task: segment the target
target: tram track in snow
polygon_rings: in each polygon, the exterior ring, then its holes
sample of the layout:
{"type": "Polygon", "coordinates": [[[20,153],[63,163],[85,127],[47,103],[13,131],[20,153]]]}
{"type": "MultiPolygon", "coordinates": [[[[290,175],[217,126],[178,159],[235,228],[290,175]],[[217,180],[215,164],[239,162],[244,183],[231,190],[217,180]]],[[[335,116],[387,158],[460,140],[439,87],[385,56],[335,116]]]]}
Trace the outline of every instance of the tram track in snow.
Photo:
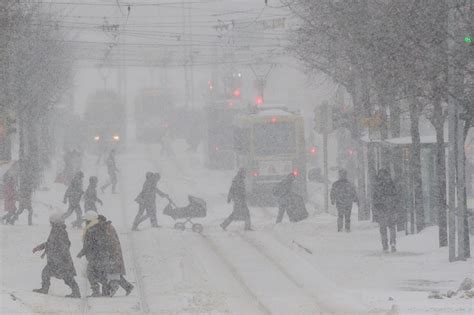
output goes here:
{"type": "MultiPolygon", "coordinates": [[[[130,229],[126,224],[127,223],[125,194],[121,192],[120,197],[121,212],[123,220],[123,224],[122,228],[126,231],[125,233],[127,237],[128,242],[130,251],[130,257],[132,261],[133,268],[132,268],[136,284],[135,288],[139,298],[140,303],[140,307],[141,313],[145,314],[150,313],[149,305],[146,297],[141,269],[139,262],[137,260],[137,252],[135,247],[134,242],[130,229]]],[[[123,180],[120,177],[119,188],[122,192],[122,184],[123,180]]]]}
{"type": "MultiPolygon", "coordinates": [[[[252,288],[252,284],[248,277],[243,270],[245,270],[245,266],[239,265],[236,261],[238,260],[232,258],[232,253],[226,252],[225,246],[219,245],[219,242],[211,235],[204,233],[202,234],[197,234],[199,238],[205,245],[226,267],[234,279],[245,292],[258,306],[259,311],[263,314],[273,314],[272,305],[262,296],[262,291],[258,288],[252,288]]],[[[265,262],[263,266],[278,272],[281,276],[280,279],[287,285],[291,286],[299,291],[299,295],[307,297],[307,301],[318,301],[318,297],[308,290],[297,280],[293,276],[284,266],[267,253],[266,249],[241,233],[234,234],[256,254],[252,257],[259,257],[257,260],[265,262]]],[[[313,308],[310,313],[313,314],[321,313],[328,314],[327,310],[322,310],[319,303],[312,303],[313,308]]],[[[153,156],[149,147],[147,147],[147,152],[154,165],[158,166],[156,161],[153,156]]],[[[266,217],[270,216],[268,209],[262,208],[266,217]]],[[[263,295],[267,294],[272,292],[264,292],[263,295]]],[[[182,167],[177,168],[182,172],[182,167]]],[[[191,179],[191,184],[196,184],[191,179]]]]}

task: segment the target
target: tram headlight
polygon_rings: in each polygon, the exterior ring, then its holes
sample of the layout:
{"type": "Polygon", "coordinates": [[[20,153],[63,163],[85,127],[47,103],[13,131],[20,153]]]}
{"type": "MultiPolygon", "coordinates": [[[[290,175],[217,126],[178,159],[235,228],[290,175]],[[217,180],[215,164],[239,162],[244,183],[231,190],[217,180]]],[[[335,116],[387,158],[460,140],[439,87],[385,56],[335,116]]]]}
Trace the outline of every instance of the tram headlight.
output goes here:
{"type": "Polygon", "coordinates": [[[98,135],[97,134],[94,138],[94,139],[97,143],[100,139],[100,136],[98,135]]]}
{"type": "Polygon", "coordinates": [[[114,135],[113,138],[114,141],[119,141],[120,140],[120,136],[118,135],[114,135]]]}

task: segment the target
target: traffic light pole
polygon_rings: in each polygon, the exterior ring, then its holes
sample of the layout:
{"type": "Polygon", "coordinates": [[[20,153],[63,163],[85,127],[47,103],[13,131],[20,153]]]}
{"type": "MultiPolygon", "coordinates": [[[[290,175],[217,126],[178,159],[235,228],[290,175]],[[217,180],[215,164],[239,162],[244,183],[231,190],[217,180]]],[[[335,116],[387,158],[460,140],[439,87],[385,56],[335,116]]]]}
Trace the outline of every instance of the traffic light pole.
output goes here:
{"type": "Polygon", "coordinates": [[[326,213],[328,213],[329,209],[329,189],[328,168],[328,134],[327,130],[324,130],[323,137],[323,146],[324,158],[323,156],[324,162],[324,175],[325,185],[324,189],[325,193],[324,200],[324,208],[326,213]]]}
{"type": "Polygon", "coordinates": [[[329,129],[328,121],[330,118],[328,114],[329,109],[328,106],[329,106],[327,102],[324,102],[321,106],[321,113],[322,119],[321,121],[323,125],[322,127],[323,141],[323,157],[324,187],[324,210],[327,214],[329,211],[329,189],[328,166],[328,137],[329,129]]]}

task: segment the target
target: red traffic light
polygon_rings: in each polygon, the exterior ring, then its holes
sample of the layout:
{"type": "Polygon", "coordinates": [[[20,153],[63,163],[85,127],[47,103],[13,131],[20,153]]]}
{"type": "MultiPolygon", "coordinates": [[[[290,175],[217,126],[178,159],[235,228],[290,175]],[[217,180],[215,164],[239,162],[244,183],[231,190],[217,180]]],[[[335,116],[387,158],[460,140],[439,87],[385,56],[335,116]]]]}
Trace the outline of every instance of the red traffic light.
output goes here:
{"type": "Polygon", "coordinates": [[[264,101],[264,100],[262,96],[258,96],[256,99],[256,105],[263,105],[264,101]]]}
{"type": "Polygon", "coordinates": [[[239,97],[241,96],[241,92],[239,88],[235,89],[233,92],[233,96],[235,97],[239,97]]]}

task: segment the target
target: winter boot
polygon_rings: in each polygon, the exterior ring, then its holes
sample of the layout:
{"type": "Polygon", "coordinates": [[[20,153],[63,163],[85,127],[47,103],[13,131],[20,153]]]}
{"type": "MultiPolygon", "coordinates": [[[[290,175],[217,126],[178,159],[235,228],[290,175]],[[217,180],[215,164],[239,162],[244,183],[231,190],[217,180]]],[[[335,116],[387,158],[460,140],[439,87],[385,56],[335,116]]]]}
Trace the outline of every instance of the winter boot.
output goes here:
{"type": "Polygon", "coordinates": [[[391,252],[396,252],[396,246],[395,245],[391,245],[391,252]]]}
{"type": "Polygon", "coordinates": [[[109,287],[108,292],[108,296],[113,297],[117,291],[119,287],[119,285],[117,281],[111,281],[108,286],[109,287]]]}
{"type": "Polygon", "coordinates": [[[66,295],[66,297],[73,298],[81,298],[81,296],[80,292],[79,287],[76,281],[72,279],[73,280],[67,283],[70,287],[72,291],[72,293],[68,295],[66,295]]]}
{"type": "Polygon", "coordinates": [[[45,287],[43,287],[39,289],[34,289],[33,292],[43,294],[48,294],[49,289],[45,287]]]}
{"type": "Polygon", "coordinates": [[[92,289],[92,294],[87,297],[101,297],[102,295],[99,288],[99,285],[95,285],[91,287],[92,289]]]}
{"type": "Polygon", "coordinates": [[[224,223],[221,223],[220,226],[225,232],[227,227],[228,226],[224,225],[224,223]]]}
{"type": "Polygon", "coordinates": [[[135,287],[131,284],[125,288],[126,293],[126,297],[127,296],[131,293],[134,288],[135,287]]]}

